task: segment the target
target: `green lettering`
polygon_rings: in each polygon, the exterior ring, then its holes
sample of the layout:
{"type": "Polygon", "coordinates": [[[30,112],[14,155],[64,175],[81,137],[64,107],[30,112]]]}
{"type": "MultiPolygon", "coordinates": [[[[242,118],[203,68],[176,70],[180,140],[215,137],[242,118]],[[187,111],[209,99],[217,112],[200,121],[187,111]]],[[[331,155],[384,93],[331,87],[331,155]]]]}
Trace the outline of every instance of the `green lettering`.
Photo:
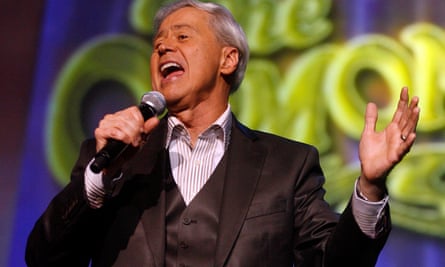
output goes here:
{"type": "Polygon", "coordinates": [[[404,29],[401,35],[401,39],[404,44],[411,49],[414,56],[414,61],[410,66],[412,69],[415,95],[418,95],[420,99],[419,105],[421,109],[420,118],[418,126],[418,130],[430,132],[434,130],[443,129],[445,126],[445,109],[444,105],[445,87],[445,34],[442,28],[429,24],[415,24],[404,29]]]}
{"type": "Polygon", "coordinates": [[[392,118],[393,113],[399,97],[401,87],[405,85],[409,86],[411,82],[410,76],[411,72],[408,66],[412,66],[412,59],[406,49],[390,38],[380,35],[367,35],[351,40],[336,56],[328,68],[324,82],[324,93],[329,110],[333,120],[340,129],[349,136],[358,140],[360,137],[363,126],[364,118],[364,113],[366,105],[369,101],[375,101],[379,99],[386,99],[385,102],[379,103],[379,117],[377,128],[381,130],[383,125],[387,125],[392,118]],[[358,78],[362,74],[372,72],[383,79],[383,84],[360,84],[358,78]],[[373,94],[376,95],[374,99],[370,98],[373,94]]]}
{"type": "Polygon", "coordinates": [[[281,127],[281,134],[289,138],[309,143],[314,145],[322,152],[327,151],[331,145],[331,138],[328,131],[327,114],[327,109],[324,102],[322,87],[326,69],[335,54],[339,52],[339,47],[332,45],[326,45],[314,48],[294,60],[287,69],[286,76],[278,92],[281,111],[277,117],[282,118],[281,127]]]}

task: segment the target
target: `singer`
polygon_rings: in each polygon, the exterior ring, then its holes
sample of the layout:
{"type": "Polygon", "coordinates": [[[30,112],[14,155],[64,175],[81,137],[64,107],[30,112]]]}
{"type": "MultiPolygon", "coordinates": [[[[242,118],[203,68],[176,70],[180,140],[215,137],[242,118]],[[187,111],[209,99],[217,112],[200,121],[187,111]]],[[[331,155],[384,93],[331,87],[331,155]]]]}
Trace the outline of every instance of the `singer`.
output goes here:
{"type": "Polygon", "coordinates": [[[249,56],[247,41],[242,29],[227,9],[217,4],[185,0],[161,8],[155,16],[153,47],[151,62],[152,89],[164,95],[168,112],[162,119],[153,116],[145,121],[139,107],[132,107],[104,117],[95,131],[95,139],[84,141],[69,184],[51,202],[30,233],[25,257],[28,266],[210,266],[251,267],[266,266],[282,267],[301,266],[374,266],[391,229],[386,178],[391,169],[408,153],[416,138],[416,127],[419,116],[418,97],[409,98],[407,88],[403,88],[392,120],[383,131],[376,133],[377,109],[375,104],[369,102],[364,116],[365,124],[359,146],[361,173],[354,184],[350,202],[341,215],[333,212],[324,199],[324,178],[316,148],[310,145],[247,128],[232,114],[228,99],[238,88],[243,78],[249,56]],[[112,140],[127,144],[128,148],[107,166],[95,173],[90,167],[96,156],[112,140]]]}

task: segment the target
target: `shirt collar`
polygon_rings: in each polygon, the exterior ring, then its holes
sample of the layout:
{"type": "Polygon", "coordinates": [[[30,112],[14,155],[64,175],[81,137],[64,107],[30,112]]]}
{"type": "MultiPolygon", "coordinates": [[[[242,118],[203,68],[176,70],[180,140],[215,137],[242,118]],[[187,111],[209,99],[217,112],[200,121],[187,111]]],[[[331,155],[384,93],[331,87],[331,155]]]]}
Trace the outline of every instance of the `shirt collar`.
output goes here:
{"type": "MultiPolygon", "coordinates": [[[[224,112],[220,116],[216,121],[211,124],[201,135],[205,134],[209,131],[217,131],[221,129],[223,133],[223,141],[226,149],[227,149],[230,139],[231,127],[232,123],[231,108],[229,103],[228,106],[224,112]]],[[[184,125],[177,117],[173,116],[169,116],[168,119],[167,137],[166,140],[165,147],[168,148],[173,137],[174,129],[178,128],[185,129],[184,133],[189,137],[188,133],[184,125]]]]}

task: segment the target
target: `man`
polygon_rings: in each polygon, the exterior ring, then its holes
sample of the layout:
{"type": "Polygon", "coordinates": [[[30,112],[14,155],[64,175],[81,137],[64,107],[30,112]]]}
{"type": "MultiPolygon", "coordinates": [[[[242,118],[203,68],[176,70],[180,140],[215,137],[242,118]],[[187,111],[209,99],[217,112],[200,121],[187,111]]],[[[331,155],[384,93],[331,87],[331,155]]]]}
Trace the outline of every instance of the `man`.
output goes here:
{"type": "Polygon", "coordinates": [[[230,113],[229,94],[237,89],[243,77],[248,57],[248,49],[244,34],[229,12],[219,5],[189,0],[172,4],[160,10],[155,17],[155,32],[151,62],[152,88],[164,94],[169,112],[164,119],[152,118],[145,122],[137,108],[132,107],[104,117],[95,131],[95,139],[84,143],[69,184],[53,199],[48,208],[37,222],[28,240],[26,259],[29,266],[87,266],[91,260],[93,266],[367,266],[374,265],[389,233],[390,227],[385,180],[388,173],[410,149],[416,137],[415,130],[419,115],[418,98],[409,99],[407,89],[402,89],[398,106],[392,121],[382,133],[375,132],[377,110],[375,104],[369,104],[366,111],[365,126],[360,144],[361,174],[356,183],[354,193],[348,206],[339,218],[323,199],[323,176],[316,149],[311,146],[246,128],[230,113]],[[88,168],[95,154],[102,149],[110,138],[123,141],[133,147],[99,174],[95,174],[88,168]]]}

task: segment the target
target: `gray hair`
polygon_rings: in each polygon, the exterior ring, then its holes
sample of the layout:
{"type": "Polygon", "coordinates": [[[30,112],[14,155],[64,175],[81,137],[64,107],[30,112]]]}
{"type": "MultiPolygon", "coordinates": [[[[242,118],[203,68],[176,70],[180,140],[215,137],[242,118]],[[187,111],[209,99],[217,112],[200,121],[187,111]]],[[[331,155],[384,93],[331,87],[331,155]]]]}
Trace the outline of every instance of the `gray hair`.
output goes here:
{"type": "Polygon", "coordinates": [[[172,13],[184,7],[193,7],[204,11],[211,15],[210,23],[215,32],[217,39],[221,41],[224,45],[228,45],[237,48],[239,55],[239,60],[237,68],[229,77],[230,93],[232,93],[236,91],[240,85],[244,77],[246,70],[249,57],[249,49],[246,36],[243,30],[239,24],[228,9],[221,5],[214,3],[206,3],[193,0],[181,0],[162,7],[156,14],[154,20],[154,33],[157,34],[160,26],[164,19],[172,13]]]}

